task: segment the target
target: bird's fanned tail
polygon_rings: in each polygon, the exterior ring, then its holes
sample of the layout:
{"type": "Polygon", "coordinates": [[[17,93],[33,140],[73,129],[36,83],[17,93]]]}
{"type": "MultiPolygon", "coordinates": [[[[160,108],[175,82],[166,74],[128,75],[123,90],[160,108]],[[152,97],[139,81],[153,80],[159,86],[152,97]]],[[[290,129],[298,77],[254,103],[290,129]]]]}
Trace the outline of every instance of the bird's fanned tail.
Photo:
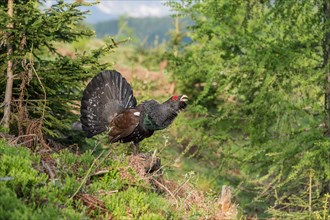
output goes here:
{"type": "Polygon", "coordinates": [[[83,130],[87,133],[87,137],[91,137],[97,134],[101,133],[106,130],[109,124],[115,116],[123,111],[128,108],[134,108],[137,104],[131,87],[129,83],[121,75],[121,74],[114,70],[107,70],[102,72],[95,76],[87,86],[83,94],[83,97],[81,103],[81,121],[83,130]]]}

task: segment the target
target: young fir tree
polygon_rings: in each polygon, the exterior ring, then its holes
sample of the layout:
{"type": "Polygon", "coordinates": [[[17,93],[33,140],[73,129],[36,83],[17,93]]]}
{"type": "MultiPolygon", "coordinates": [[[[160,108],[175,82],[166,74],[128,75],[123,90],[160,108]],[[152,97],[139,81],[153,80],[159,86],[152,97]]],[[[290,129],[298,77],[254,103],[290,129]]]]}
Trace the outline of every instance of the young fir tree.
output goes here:
{"type": "MultiPolygon", "coordinates": [[[[82,22],[87,12],[84,12],[78,7],[82,5],[87,6],[92,4],[75,2],[69,3],[59,0],[49,8],[44,5],[45,1],[2,0],[0,6],[0,70],[2,76],[0,82],[0,99],[4,101],[0,113],[4,127],[10,127],[10,133],[22,135],[37,134],[39,140],[44,139],[42,133],[50,137],[59,138],[67,136],[71,130],[71,126],[79,117],[79,104],[86,81],[98,72],[108,67],[108,63],[101,64],[99,60],[103,55],[112,50],[113,46],[109,44],[99,49],[73,53],[69,56],[59,52],[55,46],[57,42],[68,43],[94,35],[93,31],[86,27],[82,22]]],[[[32,141],[32,138],[24,141],[32,141]]]]}
{"type": "Polygon", "coordinates": [[[213,137],[213,141],[218,141],[220,148],[207,149],[221,155],[220,178],[237,183],[237,176],[230,176],[228,171],[238,169],[240,173],[240,199],[249,192],[254,194],[254,199],[248,203],[240,203],[251,214],[260,214],[266,211],[276,217],[293,216],[303,218],[318,217],[326,219],[329,214],[329,204],[330,178],[329,101],[329,59],[330,17],[329,2],[325,0],[301,1],[249,1],[210,0],[206,1],[186,1],[169,3],[183,15],[191,17],[194,22],[190,34],[193,42],[186,46],[171,62],[175,78],[184,92],[193,96],[195,107],[189,108],[200,115],[204,113],[205,120],[193,121],[195,127],[204,128],[204,134],[213,137]]]}

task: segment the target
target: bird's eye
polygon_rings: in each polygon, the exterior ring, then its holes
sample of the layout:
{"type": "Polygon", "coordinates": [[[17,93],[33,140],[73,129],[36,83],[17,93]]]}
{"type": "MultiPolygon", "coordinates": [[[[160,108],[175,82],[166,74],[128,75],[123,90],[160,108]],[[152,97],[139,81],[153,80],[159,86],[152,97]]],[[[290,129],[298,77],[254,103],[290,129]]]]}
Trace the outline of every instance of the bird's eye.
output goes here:
{"type": "Polygon", "coordinates": [[[178,100],[178,96],[173,96],[172,99],[172,101],[177,101],[178,100]]]}

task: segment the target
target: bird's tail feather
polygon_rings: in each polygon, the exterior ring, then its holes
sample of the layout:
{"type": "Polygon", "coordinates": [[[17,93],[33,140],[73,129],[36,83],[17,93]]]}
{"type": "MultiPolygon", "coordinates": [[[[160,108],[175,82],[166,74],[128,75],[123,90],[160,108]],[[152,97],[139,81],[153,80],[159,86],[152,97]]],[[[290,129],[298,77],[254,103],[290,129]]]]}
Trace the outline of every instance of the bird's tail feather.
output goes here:
{"type": "Polygon", "coordinates": [[[82,128],[86,133],[89,138],[104,131],[108,128],[107,127],[115,115],[119,113],[128,108],[132,108],[136,107],[136,100],[133,94],[132,89],[130,85],[122,75],[118,72],[114,70],[105,70],[94,77],[87,86],[83,94],[83,97],[81,103],[81,118],[82,128]]]}

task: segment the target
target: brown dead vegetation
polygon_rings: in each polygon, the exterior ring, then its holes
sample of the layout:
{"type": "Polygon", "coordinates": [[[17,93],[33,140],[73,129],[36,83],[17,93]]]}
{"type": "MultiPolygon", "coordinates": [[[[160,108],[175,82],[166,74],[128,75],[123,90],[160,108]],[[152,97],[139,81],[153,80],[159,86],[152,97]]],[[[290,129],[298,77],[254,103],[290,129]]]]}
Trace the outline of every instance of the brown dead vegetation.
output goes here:
{"type": "MultiPolygon", "coordinates": [[[[221,195],[214,199],[207,198],[203,192],[193,186],[188,180],[180,184],[173,181],[165,179],[162,174],[162,169],[159,158],[152,155],[139,154],[139,155],[129,157],[129,165],[140,178],[158,193],[165,194],[170,201],[177,207],[181,207],[185,210],[188,218],[188,212],[194,209],[203,210],[207,215],[199,219],[212,219],[219,220],[236,219],[238,213],[236,204],[232,203],[232,195],[230,187],[223,185],[221,195]]],[[[136,181],[126,170],[122,174],[122,178],[130,180],[136,181]]]]}
{"type": "Polygon", "coordinates": [[[105,205],[104,202],[99,199],[95,196],[85,193],[80,193],[75,196],[76,201],[77,200],[80,200],[84,205],[88,207],[88,212],[87,214],[91,217],[93,216],[93,212],[100,212],[101,214],[98,219],[106,219],[110,220],[113,219],[112,214],[107,210],[105,205]]]}

